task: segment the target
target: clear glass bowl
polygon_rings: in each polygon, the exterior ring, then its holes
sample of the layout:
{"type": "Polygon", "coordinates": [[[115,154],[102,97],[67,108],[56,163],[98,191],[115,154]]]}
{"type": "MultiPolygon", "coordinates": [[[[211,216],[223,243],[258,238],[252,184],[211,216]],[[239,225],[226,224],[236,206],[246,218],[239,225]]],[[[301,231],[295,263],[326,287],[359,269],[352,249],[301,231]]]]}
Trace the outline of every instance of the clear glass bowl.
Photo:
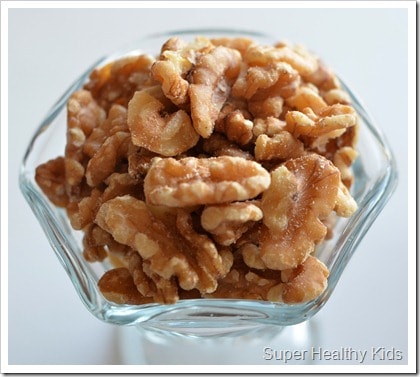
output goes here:
{"type": "Polygon", "coordinates": [[[66,134],[66,103],[71,93],[83,86],[93,68],[125,55],[144,52],[156,55],[162,43],[172,35],[179,35],[186,39],[192,39],[195,35],[216,36],[248,36],[261,43],[272,43],[278,39],[247,31],[217,30],[194,30],[160,34],[142,39],[137,42],[137,50],[130,48],[103,58],[83,73],[55,104],[37,130],[25,154],[20,173],[20,188],[42,227],[53,249],[70,278],[82,301],[90,312],[100,320],[117,325],[134,325],[143,330],[151,330],[155,333],[205,337],[217,337],[251,333],[262,328],[273,330],[273,326],[290,326],[306,321],[319,311],[331,296],[338,281],[359,243],[380,212],[395,188],[397,173],[394,159],[385,139],[362,104],[348,87],[344,84],[360,117],[360,139],[358,148],[360,155],[353,167],[355,183],[351,191],[358,205],[358,211],[349,219],[340,219],[336,225],[333,238],[324,243],[318,251],[318,257],[326,264],[330,271],[327,288],[321,296],[314,300],[300,305],[289,305],[251,300],[203,299],[182,300],[173,305],[150,304],[137,306],[115,304],[104,299],[97,286],[97,281],[108,267],[105,263],[87,263],[82,256],[81,233],[72,229],[64,211],[51,203],[39,188],[34,179],[35,169],[39,164],[63,154],[66,134]]]}

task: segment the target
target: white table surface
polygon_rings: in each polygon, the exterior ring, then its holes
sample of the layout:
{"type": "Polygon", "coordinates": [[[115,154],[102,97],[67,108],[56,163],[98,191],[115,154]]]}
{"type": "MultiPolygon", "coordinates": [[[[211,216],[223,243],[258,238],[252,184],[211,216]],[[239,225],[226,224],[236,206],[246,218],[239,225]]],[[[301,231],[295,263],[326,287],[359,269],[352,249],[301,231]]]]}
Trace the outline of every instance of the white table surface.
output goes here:
{"type": "MultiPolygon", "coordinates": [[[[363,240],[343,275],[331,299],[312,321],[319,331],[319,344],[326,349],[335,350],[345,347],[370,351],[374,347],[399,350],[404,358],[399,361],[369,361],[381,365],[408,364],[408,252],[415,253],[409,248],[407,232],[408,204],[408,129],[407,93],[408,9],[240,9],[239,5],[233,9],[8,9],[8,67],[9,71],[8,112],[8,196],[9,208],[8,233],[8,365],[102,365],[123,363],[117,349],[119,329],[96,319],[83,306],[18,187],[18,169],[26,147],[34,131],[51,106],[80,73],[98,58],[151,33],[172,29],[228,27],[260,31],[308,46],[320,56],[351,85],[355,92],[359,94],[388,139],[396,157],[399,170],[399,184],[393,196],[363,240]]],[[[194,359],[194,353],[180,356],[185,365],[194,359]]],[[[263,365],[262,351],[253,357],[263,365]]]]}

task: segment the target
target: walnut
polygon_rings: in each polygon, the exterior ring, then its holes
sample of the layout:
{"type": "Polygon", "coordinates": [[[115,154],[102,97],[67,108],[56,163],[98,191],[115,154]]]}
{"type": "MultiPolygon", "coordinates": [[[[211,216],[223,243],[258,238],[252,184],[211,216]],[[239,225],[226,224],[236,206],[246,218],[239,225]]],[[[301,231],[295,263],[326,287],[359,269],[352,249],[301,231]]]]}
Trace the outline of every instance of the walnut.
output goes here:
{"type": "Polygon", "coordinates": [[[343,217],[350,217],[358,208],[357,204],[351,195],[349,191],[342,181],[340,180],[338,193],[336,203],[334,210],[338,216],[343,217]]]}
{"type": "Polygon", "coordinates": [[[290,107],[299,111],[304,112],[307,108],[311,109],[313,113],[318,114],[324,109],[328,106],[324,100],[319,93],[318,88],[315,86],[306,84],[299,87],[294,95],[287,98],[286,102],[290,107]]]}
{"type": "Polygon", "coordinates": [[[140,189],[142,186],[142,180],[135,177],[128,173],[113,173],[104,180],[104,182],[107,186],[104,189],[101,198],[102,202],[105,202],[118,196],[122,196],[130,194],[131,196],[142,198],[143,196],[140,189]]]}
{"type": "Polygon", "coordinates": [[[105,247],[109,244],[113,242],[113,240],[109,233],[106,232],[91,221],[84,231],[83,242],[83,255],[85,259],[91,262],[102,261],[109,255],[105,247]]]}
{"type": "Polygon", "coordinates": [[[166,303],[167,304],[176,302],[179,298],[178,292],[178,288],[173,279],[165,279],[151,270],[149,261],[143,259],[136,250],[131,249],[127,254],[125,258],[126,259],[127,267],[133,277],[133,281],[138,291],[145,297],[152,297],[154,302],[166,303]]]}
{"type": "Polygon", "coordinates": [[[233,256],[229,248],[221,247],[217,248],[213,241],[206,235],[197,233],[193,228],[191,215],[186,210],[179,210],[177,218],[177,228],[180,233],[187,242],[191,253],[194,257],[198,265],[197,272],[199,276],[200,284],[197,285],[197,289],[203,293],[208,293],[214,291],[217,287],[217,281],[228,273],[233,263],[233,256]],[[204,282],[204,287],[201,286],[204,282]]]}
{"type": "Polygon", "coordinates": [[[204,297],[213,298],[226,298],[260,300],[267,300],[267,294],[271,288],[281,283],[281,276],[279,271],[277,271],[268,278],[264,277],[257,271],[254,272],[250,270],[248,266],[244,264],[240,257],[236,257],[233,265],[229,273],[223,278],[219,280],[219,283],[216,291],[212,293],[204,295],[204,297]]]}
{"type": "Polygon", "coordinates": [[[316,120],[311,119],[311,117],[299,111],[289,111],[286,115],[286,129],[294,135],[298,136],[302,135],[322,139],[322,144],[316,138],[314,143],[312,143],[312,147],[318,147],[327,143],[330,138],[337,138],[345,132],[347,128],[355,127],[358,123],[358,119],[356,114],[352,107],[346,105],[336,104],[329,107],[326,107],[319,111],[319,115],[316,120]],[[323,139],[320,137],[326,137],[327,137],[323,139]]]}
{"type": "Polygon", "coordinates": [[[226,37],[221,37],[219,38],[213,38],[211,39],[211,43],[216,46],[222,45],[223,46],[233,49],[238,50],[241,54],[243,56],[248,48],[248,47],[254,43],[252,39],[243,37],[232,37],[234,38],[226,37]]]}
{"type": "Polygon", "coordinates": [[[68,121],[67,136],[67,140],[65,150],[64,163],[66,186],[67,193],[72,200],[79,197],[81,185],[85,172],[86,158],[83,152],[83,147],[87,137],[97,127],[105,120],[105,113],[103,109],[99,107],[89,91],[83,90],[79,90],[72,94],[67,105],[67,117],[68,121]]]}
{"type": "Polygon", "coordinates": [[[341,174],[341,178],[346,187],[350,188],[353,182],[353,174],[350,168],[358,156],[358,152],[353,148],[348,146],[344,146],[336,151],[334,155],[332,160],[335,165],[339,169],[341,174]]]}
{"type": "Polygon", "coordinates": [[[84,85],[84,89],[88,90],[99,105],[107,111],[112,105],[117,104],[127,107],[129,101],[136,91],[153,85],[157,82],[151,79],[150,70],[155,59],[149,55],[145,54],[135,56],[130,56],[124,57],[109,63],[104,66],[94,70],[91,74],[88,82],[84,85]]]}
{"type": "Polygon", "coordinates": [[[332,90],[340,87],[340,85],[338,80],[334,73],[321,61],[318,58],[316,70],[309,74],[303,75],[305,81],[313,84],[321,90],[325,91],[332,90]]]}
{"type": "Polygon", "coordinates": [[[123,267],[107,270],[98,282],[98,286],[101,292],[107,300],[119,304],[126,304],[139,305],[153,302],[152,298],[147,298],[142,295],[141,294],[134,283],[133,278],[128,269],[123,267]]]}
{"type": "Polygon", "coordinates": [[[233,81],[239,74],[241,59],[240,53],[236,50],[221,46],[217,46],[207,54],[199,56],[192,75],[192,82],[189,88],[189,94],[191,105],[191,117],[193,121],[193,125],[197,133],[204,138],[208,138],[213,131],[215,123],[221,109],[229,96],[231,87],[233,81]]]}
{"type": "Polygon", "coordinates": [[[322,93],[322,96],[324,100],[328,105],[332,105],[338,103],[349,105],[351,104],[351,100],[349,94],[342,89],[340,88],[334,88],[322,93]]]}
{"type": "Polygon", "coordinates": [[[251,202],[234,202],[236,203],[214,206],[206,206],[201,215],[201,224],[204,229],[210,233],[211,233],[216,242],[222,245],[228,246],[236,242],[254,223],[262,219],[263,215],[259,207],[251,202]]]}
{"type": "Polygon", "coordinates": [[[231,141],[240,145],[246,145],[252,140],[253,136],[253,122],[250,120],[245,118],[244,114],[239,110],[234,110],[225,117],[216,127],[217,131],[222,132],[226,135],[227,139],[231,141]]]}
{"type": "Polygon", "coordinates": [[[257,137],[263,134],[270,137],[274,136],[285,130],[286,122],[272,116],[269,116],[265,118],[255,118],[254,121],[253,133],[255,137],[257,137]]]}
{"type": "Polygon", "coordinates": [[[258,66],[271,66],[279,62],[283,62],[287,63],[301,75],[309,75],[315,72],[318,68],[318,64],[317,59],[302,49],[299,50],[295,48],[285,45],[277,47],[273,46],[261,46],[254,44],[249,47],[244,55],[244,59],[249,65],[258,66]]]}
{"type": "Polygon", "coordinates": [[[127,109],[120,105],[114,103],[109,110],[107,118],[103,122],[93,129],[89,136],[86,139],[83,146],[83,153],[91,159],[94,155],[103,144],[107,138],[113,135],[118,132],[128,132],[127,117],[127,109]]]}
{"type": "Polygon", "coordinates": [[[38,185],[49,199],[56,205],[60,207],[66,207],[69,201],[66,188],[65,162],[64,157],[58,157],[38,166],[35,171],[35,179],[38,185]]]}
{"type": "Polygon", "coordinates": [[[117,167],[121,160],[127,158],[131,142],[131,136],[129,132],[118,132],[107,138],[105,141],[89,161],[86,168],[86,180],[89,186],[94,187],[100,184],[115,171],[118,171],[117,167]]]}
{"type": "Polygon", "coordinates": [[[282,271],[281,276],[283,283],[277,285],[271,288],[267,294],[267,299],[271,301],[277,301],[289,304],[296,304],[312,300],[318,297],[327,288],[327,280],[329,273],[325,265],[315,257],[309,256],[303,263],[292,269],[282,271]]]}
{"type": "Polygon", "coordinates": [[[162,92],[160,88],[156,86],[150,89],[136,92],[128,105],[128,123],[131,134],[132,143],[137,146],[143,147],[153,152],[166,156],[175,156],[193,147],[199,141],[199,136],[195,131],[191,123],[190,116],[183,110],[178,110],[172,113],[165,114],[168,108],[165,104],[162,92]]]}
{"type": "Polygon", "coordinates": [[[189,98],[188,91],[190,83],[187,79],[187,76],[196,64],[197,57],[209,51],[214,47],[208,38],[197,38],[191,43],[185,43],[179,38],[173,37],[168,40],[162,48],[160,58],[151,66],[151,73],[154,79],[161,83],[163,92],[175,105],[182,106],[189,102],[189,98]]]}
{"type": "Polygon", "coordinates": [[[261,258],[267,267],[281,270],[289,268],[294,268],[305,260],[314,250],[315,244],[319,242],[325,237],[327,229],[321,220],[326,218],[332,211],[336,203],[340,178],[340,174],[337,168],[328,160],[318,155],[311,154],[286,161],[283,165],[271,172],[271,185],[263,194],[261,202],[261,208],[264,214],[263,220],[265,225],[261,230],[260,245],[261,258]]]}
{"type": "Polygon", "coordinates": [[[280,61],[267,66],[255,66],[243,67],[240,75],[236,81],[232,89],[232,94],[238,97],[242,97],[252,101],[265,99],[271,95],[275,94],[281,97],[289,97],[298,82],[299,78],[298,73],[287,63],[280,61]],[[263,91],[273,87],[272,93],[263,91]]]}
{"type": "Polygon", "coordinates": [[[278,160],[286,160],[299,157],[305,154],[303,143],[287,131],[281,131],[272,137],[267,136],[265,133],[258,136],[255,142],[255,157],[257,161],[278,160]]]}
{"type": "Polygon", "coordinates": [[[203,151],[213,157],[224,156],[239,157],[248,160],[254,160],[254,156],[249,152],[241,148],[236,144],[230,141],[221,134],[217,133],[213,133],[209,138],[204,140],[202,144],[203,151]]]}
{"type": "Polygon", "coordinates": [[[159,158],[155,159],[146,176],[144,184],[144,189],[147,203],[158,205],[159,204],[176,207],[183,207],[201,204],[214,204],[245,200],[253,198],[266,189],[270,183],[270,174],[257,163],[239,157],[221,156],[206,159],[202,158],[189,157],[176,160],[172,158],[163,159],[159,158]]]}

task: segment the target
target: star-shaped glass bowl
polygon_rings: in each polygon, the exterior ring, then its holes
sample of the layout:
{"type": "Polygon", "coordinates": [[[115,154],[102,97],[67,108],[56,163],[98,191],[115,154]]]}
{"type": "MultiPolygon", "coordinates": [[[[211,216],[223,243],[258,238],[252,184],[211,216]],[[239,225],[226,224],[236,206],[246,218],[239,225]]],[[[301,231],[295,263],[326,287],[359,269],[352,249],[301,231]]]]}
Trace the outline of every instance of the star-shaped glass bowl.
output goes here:
{"type": "Polygon", "coordinates": [[[46,236],[85,306],[94,316],[103,321],[119,325],[135,325],[142,328],[166,333],[196,336],[226,336],[245,333],[256,329],[289,326],[306,321],[319,311],[330,298],[347,264],[362,239],[386,203],[396,186],[397,172],[393,156],[383,134],[374,122],[364,106],[347,85],[340,80],[350,96],[354,107],[360,118],[360,133],[358,147],[359,156],[353,166],[354,182],[351,192],[358,205],[357,211],[348,219],[339,219],[334,229],[334,237],[323,243],[317,251],[318,258],[326,264],[330,272],[327,289],[315,300],[303,304],[293,305],[253,300],[201,299],[182,300],[172,305],[151,304],[139,305],[120,305],[107,301],[98,289],[97,281],[110,266],[105,262],[87,263],[82,254],[82,235],[80,231],[73,230],[64,210],[52,204],[34,181],[35,170],[38,165],[63,154],[66,140],[66,103],[72,93],[83,86],[94,68],[126,55],[144,53],[157,54],[160,47],[170,36],[177,35],[187,40],[199,35],[211,37],[222,36],[247,36],[261,43],[274,43],[275,39],[257,33],[228,30],[194,30],[155,35],[139,40],[135,49],[127,49],[101,59],[83,73],[55,104],[37,129],[27,149],[22,163],[19,177],[21,190],[44,231],[46,236]]]}

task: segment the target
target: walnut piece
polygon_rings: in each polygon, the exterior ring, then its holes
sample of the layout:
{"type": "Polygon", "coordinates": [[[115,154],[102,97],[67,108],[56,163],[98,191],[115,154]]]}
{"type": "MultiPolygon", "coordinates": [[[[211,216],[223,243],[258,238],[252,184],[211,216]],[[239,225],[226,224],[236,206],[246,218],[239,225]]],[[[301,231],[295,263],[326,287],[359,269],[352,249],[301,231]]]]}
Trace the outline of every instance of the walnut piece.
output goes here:
{"type": "Polygon", "coordinates": [[[228,246],[236,242],[240,237],[244,233],[256,222],[262,219],[263,214],[260,208],[251,202],[236,202],[230,204],[214,206],[206,206],[201,215],[201,224],[203,228],[211,234],[217,243],[228,246]]]}
{"type": "Polygon", "coordinates": [[[167,98],[171,100],[175,105],[182,106],[189,102],[189,96],[188,91],[190,83],[186,78],[196,63],[197,57],[215,48],[207,38],[196,38],[192,43],[185,43],[179,38],[173,37],[168,40],[162,48],[160,58],[151,66],[151,73],[154,79],[161,83],[163,92],[167,98]]]}
{"type": "Polygon", "coordinates": [[[286,161],[283,165],[271,172],[271,186],[263,193],[261,205],[264,215],[264,226],[261,231],[260,246],[260,255],[265,265],[273,269],[283,270],[289,268],[295,268],[307,258],[314,250],[315,244],[319,242],[325,237],[327,229],[321,220],[326,218],[334,209],[337,198],[340,179],[339,170],[328,160],[318,155],[311,154],[286,161]]]}
{"type": "Polygon", "coordinates": [[[282,271],[281,276],[283,283],[275,286],[270,289],[267,294],[267,299],[271,301],[278,301],[290,304],[295,304],[309,301],[318,297],[327,287],[327,280],[329,273],[325,265],[316,258],[310,255],[303,263],[292,269],[282,271]]]}
{"type": "Polygon", "coordinates": [[[153,152],[166,156],[175,156],[193,147],[199,141],[199,136],[195,131],[192,125],[190,117],[184,110],[178,110],[172,113],[166,114],[167,108],[164,103],[164,100],[159,87],[153,87],[153,88],[136,92],[128,105],[128,125],[130,129],[133,144],[137,146],[143,147],[153,152]]]}
{"type": "Polygon", "coordinates": [[[220,156],[221,157],[203,158],[188,157],[177,160],[170,158],[156,158],[145,177],[144,190],[147,202],[156,205],[164,205],[176,207],[184,207],[203,204],[214,204],[251,199],[263,192],[270,185],[270,174],[256,162],[246,160],[240,157],[220,156]]]}
{"type": "Polygon", "coordinates": [[[199,56],[192,75],[192,82],[189,88],[189,94],[191,105],[191,117],[193,121],[193,125],[198,134],[207,139],[213,131],[215,122],[221,109],[229,96],[232,83],[239,73],[241,60],[241,54],[236,50],[221,46],[217,46],[207,54],[199,56]]]}

